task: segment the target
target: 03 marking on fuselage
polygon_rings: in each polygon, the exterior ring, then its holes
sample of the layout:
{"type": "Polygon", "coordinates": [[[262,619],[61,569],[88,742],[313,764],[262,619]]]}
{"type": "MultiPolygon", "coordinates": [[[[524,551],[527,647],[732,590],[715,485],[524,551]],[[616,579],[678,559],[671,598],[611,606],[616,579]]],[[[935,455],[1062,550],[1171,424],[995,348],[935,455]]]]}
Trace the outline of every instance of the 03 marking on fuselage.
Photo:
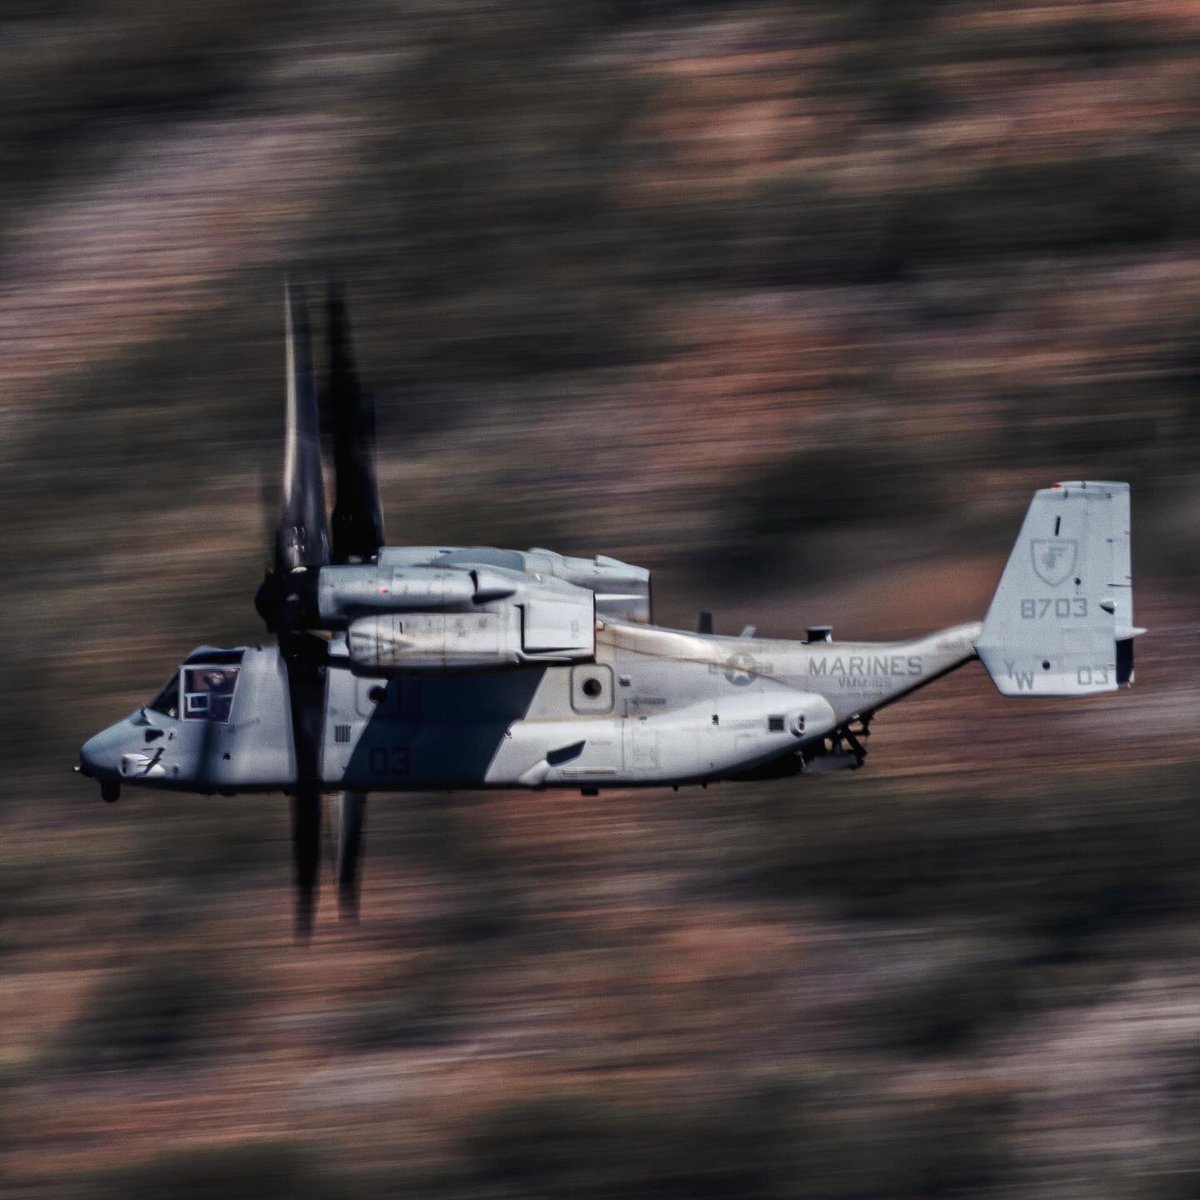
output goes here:
{"type": "Polygon", "coordinates": [[[394,776],[407,775],[410,770],[410,759],[408,747],[395,746],[389,747],[377,746],[371,748],[368,755],[368,766],[371,774],[379,776],[394,776]]]}

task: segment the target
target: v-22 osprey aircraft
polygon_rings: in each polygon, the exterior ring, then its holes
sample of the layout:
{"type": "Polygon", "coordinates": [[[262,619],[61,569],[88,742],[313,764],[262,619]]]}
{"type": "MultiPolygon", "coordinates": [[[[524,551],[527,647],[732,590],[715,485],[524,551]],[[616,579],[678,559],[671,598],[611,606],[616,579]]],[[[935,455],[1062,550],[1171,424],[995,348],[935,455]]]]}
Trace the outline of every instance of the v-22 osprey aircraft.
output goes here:
{"type": "Polygon", "coordinates": [[[369,792],[470,789],[624,788],[772,779],[862,765],[873,714],[977,657],[1002,694],[1016,696],[1084,696],[1116,690],[1133,680],[1133,625],[1128,484],[1070,481],[1036,492],[984,620],[893,643],[838,642],[827,626],[810,627],[804,640],[717,636],[703,616],[699,632],[661,628],[652,623],[650,571],[615,560],[483,547],[386,547],[375,473],[373,408],[356,377],[343,299],[331,288],[328,309],[328,376],[318,398],[307,313],[297,292],[285,295],[287,388],[282,508],[274,541],[274,561],[256,595],[256,607],[278,645],[195,649],[152,701],[85,742],[77,770],[98,780],[104,800],[117,800],[122,785],[202,794],[287,793],[292,802],[297,937],[309,938],[315,906],[323,793],[340,792],[337,825],[338,898],[342,917],[357,919],[364,803],[369,792]],[[322,409],[331,432],[335,503],[327,521],[320,424],[322,409]]]}

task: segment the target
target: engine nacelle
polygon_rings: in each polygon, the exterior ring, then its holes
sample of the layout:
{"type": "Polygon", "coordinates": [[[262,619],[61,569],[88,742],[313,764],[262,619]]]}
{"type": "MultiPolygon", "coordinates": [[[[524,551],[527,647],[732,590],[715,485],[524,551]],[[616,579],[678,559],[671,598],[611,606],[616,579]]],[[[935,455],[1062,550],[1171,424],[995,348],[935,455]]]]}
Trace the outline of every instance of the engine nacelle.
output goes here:
{"type": "Polygon", "coordinates": [[[415,612],[475,612],[505,600],[520,605],[554,596],[560,608],[571,594],[590,607],[593,615],[645,622],[650,618],[650,578],[647,570],[600,557],[594,560],[568,558],[545,551],[520,552],[482,549],[442,552],[428,562],[410,562],[410,558],[429,554],[427,547],[381,553],[376,564],[321,567],[315,586],[315,611],[310,614],[311,624],[330,630],[344,630],[355,620],[372,614],[415,612]]]}
{"type": "Polygon", "coordinates": [[[490,547],[388,547],[381,550],[378,559],[380,568],[407,568],[416,567],[444,569],[450,567],[476,572],[494,569],[503,574],[513,573],[541,579],[556,579],[589,590],[595,595],[596,613],[603,617],[645,623],[652,620],[650,570],[602,555],[591,558],[566,556],[542,548],[520,551],[490,547]]]}
{"type": "Polygon", "coordinates": [[[352,620],[347,631],[347,644],[352,670],[365,676],[478,671],[537,663],[567,663],[591,660],[595,652],[595,602],[591,592],[556,583],[554,588],[531,586],[518,603],[508,599],[488,601],[485,607],[469,612],[400,612],[376,614],[352,620]]]}
{"type": "Polygon", "coordinates": [[[318,611],[321,628],[346,629],[354,619],[374,613],[445,612],[469,612],[512,596],[532,582],[524,575],[492,568],[471,569],[422,565],[397,568],[373,565],[323,567],[320,572],[318,587],[318,611]]]}

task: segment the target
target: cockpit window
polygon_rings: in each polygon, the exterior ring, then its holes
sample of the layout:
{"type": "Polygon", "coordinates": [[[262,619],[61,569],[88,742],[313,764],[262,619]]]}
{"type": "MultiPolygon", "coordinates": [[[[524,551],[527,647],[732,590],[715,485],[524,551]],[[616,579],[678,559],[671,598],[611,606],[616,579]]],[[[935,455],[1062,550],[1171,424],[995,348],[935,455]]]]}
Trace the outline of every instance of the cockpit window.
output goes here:
{"type": "Polygon", "coordinates": [[[185,719],[210,720],[222,722],[229,721],[239,668],[215,664],[211,665],[185,667],[183,673],[183,711],[185,719]]]}
{"type": "Polygon", "coordinates": [[[150,710],[155,711],[172,718],[179,718],[179,676],[177,671],[148,706],[150,710]]]}

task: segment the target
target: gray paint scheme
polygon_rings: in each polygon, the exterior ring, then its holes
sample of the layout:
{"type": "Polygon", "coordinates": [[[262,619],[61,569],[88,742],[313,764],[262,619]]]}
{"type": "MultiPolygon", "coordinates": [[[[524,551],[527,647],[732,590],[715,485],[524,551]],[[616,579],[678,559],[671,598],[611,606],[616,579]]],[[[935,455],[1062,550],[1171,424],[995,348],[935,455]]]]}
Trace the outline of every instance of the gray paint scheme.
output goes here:
{"type": "MultiPolygon", "coordinates": [[[[440,789],[659,786],[860,765],[862,726],[875,713],[978,655],[1005,694],[1082,694],[1116,687],[1119,646],[1141,631],[1132,625],[1128,488],[1123,484],[1071,483],[1036,493],[986,619],[894,642],[798,641],[702,634],[662,628],[601,611],[601,593],[610,612],[649,613],[649,572],[608,559],[565,559],[547,552],[417,547],[383,551],[375,566],[323,568],[321,604],[332,620],[325,688],[320,780],[327,789],[369,792],[440,789]],[[490,612],[501,616],[568,594],[575,613],[580,592],[590,593],[587,652],[543,650],[490,670],[457,669],[397,651],[387,672],[366,669],[355,649],[356,623],[386,618],[402,626],[416,595],[447,628],[490,612]],[[1026,661],[1037,669],[1036,686],[1020,683],[1026,661]],[[379,587],[400,584],[403,597],[379,597],[379,587]]],[[[188,720],[146,707],[91,739],[82,750],[83,767],[100,779],[171,790],[230,793],[291,790],[296,772],[285,674],[276,648],[244,648],[228,722],[188,720]]],[[[191,666],[224,654],[202,648],[188,658],[191,666]]]]}

